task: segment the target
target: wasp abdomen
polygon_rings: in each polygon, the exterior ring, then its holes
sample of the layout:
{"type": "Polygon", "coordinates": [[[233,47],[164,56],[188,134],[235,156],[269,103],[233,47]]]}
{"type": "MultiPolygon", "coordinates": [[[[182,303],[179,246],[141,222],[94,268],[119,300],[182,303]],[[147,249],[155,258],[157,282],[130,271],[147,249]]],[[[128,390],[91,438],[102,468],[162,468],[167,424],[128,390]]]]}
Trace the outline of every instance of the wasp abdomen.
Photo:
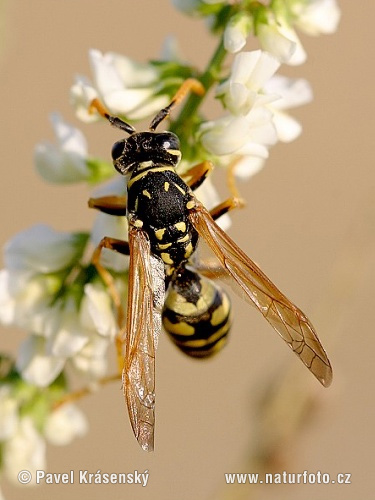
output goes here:
{"type": "Polygon", "coordinates": [[[183,268],[178,277],[172,281],[168,290],[163,313],[163,326],[175,344],[186,354],[193,357],[202,358],[208,357],[220,351],[226,343],[231,324],[231,311],[230,302],[227,294],[210,280],[187,268],[183,268]]]}

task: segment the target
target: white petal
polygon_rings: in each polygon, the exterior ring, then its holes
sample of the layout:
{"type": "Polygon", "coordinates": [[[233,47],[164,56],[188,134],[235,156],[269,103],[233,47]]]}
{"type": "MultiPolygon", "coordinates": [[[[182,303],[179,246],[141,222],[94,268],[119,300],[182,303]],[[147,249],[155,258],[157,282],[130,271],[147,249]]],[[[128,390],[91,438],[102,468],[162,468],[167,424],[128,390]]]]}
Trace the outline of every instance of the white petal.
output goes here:
{"type": "Polygon", "coordinates": [[[59,232],[44,224],[37,224],[15,235],[5,246],[5,254],[4,258],[7,268],[14,270],[31,270],[35,272],[48,273],[64,269],[70,265],[77,259],[80,248],[78,239],[74,234],[59,232]]]}
{"type": "Polygon", "coordinates": [[[285,142],[290,142],[296,139],[302,132],[302,128],[299,122],[295,119],[287,114],[280,111],[281,112],[275,112],[273,119],[277,132],[278,137],[280,141],[285,142]]]}
{"type": "Polygon", "coordinates": [[[29,471],[33,478],[30,484],[35,484],[35,476],[36,470],[45,470],[46,466],[46,448],[44,440],[36,430],[33,422],[30,417],[26,416],[20,420],[16,434],[10,439],[3,444],[3,464],[5,474],[10,481],[19,486],[19,482],[17,478],[19,472],[23,470],[29,471]]]}
{"type": "Polygon", "coordinates": [[[92,333],[89,341],[80,352],[70,359],[70,361],[74,368],[91,380],[93,376],[96,379],[103,377],[105,375],[107,368],[107,362],[106,355],[109,344],[108,337],[104,337],[95,333],[92,333]]]}
{"type": "Polygon", "coordinates": [[[34,162],[37,172],[47,181],[53,183],[73,183],[88,179],[90,172],[86,164],[86,160],[79,155],[75,153],[61,151],[61,149],[51,143],[45,142],[36,145],[34,152],[34,162]]]}
{"type": "Polygon", "coordinates": [[[95,85],[103,97],[110,93],[123,89],[124,85],[122,79],[113,64],[113,59],[110,54],[103,55],[99,50],[91,49],[89,52],[89,59],[94,77],[95,85]]]}
{"type": "Polygon", "coordinates": [[[313,0],[308,3],[296,7],[296,13],[298,16],[296,23],[297,27],[302,31],[310,35],[317,35],[321,33],[326,34],[330,34],[336,31],[341,16],[341,12],[337,4],[336,0],[313,0]]]}
{"type": "Polygon", "coordinates": [[[203,145],[208,151],[218,155],[224,155],[234,153],[245,144],[249,133],[249,124],[245,117],[225,117],[212,122],[208,122],[204,124],[201,140],[203,145]]]}
{"type": "Polygon", "coordinates": [[[291,37],[290,33],[287,35],[282,33],[279,26],[276,24],[263,24],[263,23],[258,26],[258,34],[261,47],[266,51],[274,55],[280,62],[289,63],[290,60],[296,48],[295,36],[291,37]]]}
{"type": "Polygon", "coordinates": [[[8,270],[4,269],[0,271],[0,321],[2,324],[9,325],[13,324],[15,322],[16,314],[16,302],[14,298],[10,292],[10,285],[12,281],[8,270]]]}
{"type": "Polygon", "coordinates": [[[224,46],[227,51],[231,53],[235,53],[240,51],[246,44],[247,36],[239,29],[235,26],[227,26],[224,32],[224,46]]]}
{"type": "Polygon", "coordinates": [[[262,158],[253,156],[245,156],[239,160],[236,164],[235,169],[235,173],[236,177],[244,180],[248,179],[259,172],[263,167],[266,159],[262,158]]]}
{"type": "Polygon", "coordinates": [[[84,298],[82,299],[80,311],[80,320],[82,325],[87,328],[95,331],[101,335],[114,338],[117,332],[117,327],[112,308],[112,302],[108,291],[98,285],[90,284],[86,284],[84,288],[84,298]]]}
{"type": "Polygon", "coordinates": [[[44,434],[46,438],[51,444],[60,446],[69,444],[71,442],[77,437],[81,437],[87,433],[88,427],[87,419],[81,411],[75,406],[71,404],[66,404],[51,413],[48,418],[44,430],[44,434]]]}
{"type": "Polygon", "coordinates": [[[275,75],[265,84],[264,91],[274,94],[278,94],[280,98],[272,103],[272,109],[284,109],[296,107],[311,102],[313,95],[312,89],[308,81],[304,79],[294,79],[279,75],[275,75]]]}
{"type": "Polygon", "coordinates": [[[42,336],[30,335],[21,345],[18,354],[16,365],[17,369],[22,373],[22,376],[26,381],[39,387],[47,387],[57,376],[63,369],[65,362],[65,358],[59,358],[46,355],[45,340],[42,336]]]}
{"type": "Polygon", "coordinates": [[[120,54],[109,52],[106,57],[110,58],[112,64],[115,68],[122,81],[123,87],[144,87],[152,85],[157,81],[159,74],[156,68],[150,64],[140,63],[120,54]]]}
{"type": "Polygon", "coordinates": [[[87,154],[87,142],[83,134],[80,130],[66,122],[62,118],[60,114],[56,113],[52,113],[50,117],[54,130],[56,137],[61,149],[75,154],[85,158],[87,154]]]}
{"type": "Polygon", "coordinates": [[[233,65],[233,73],[232,78],[234,82],[241,82],[254,91],[259,91],[264,85],[267,80],[276,72],[280,65],[280,62],[271,54],[259,50],[249,52],[242,52],[236,55],[233,65]]]}
{"type": "Polygon", "coordinates": [[[54,326],[55,330],[54,332],[50,333],[46,348],[46,352],[50,355],[56,357],[61,357],[66,358],[72,356],[81,350],[88,341],[89,339],[88,334],[82,326],[79,319],[79,315],[74,303],[68,301],[63,310],[59,312],[54,326]]]}
{"type": "Polygon", "coordinates": [[[97,121],[100,119],[100,115],[97,113],[90,113],[89,110],[90,104],[93,99],[98,97],[98,92],[94,88],[89,80],[85,77],[81,76],[77,76],[75,84],[71,87],[70,92],[70,100],[73,107],[75,109],[76,115],[80,120],[86,123],[89,123],[97,121]]]}

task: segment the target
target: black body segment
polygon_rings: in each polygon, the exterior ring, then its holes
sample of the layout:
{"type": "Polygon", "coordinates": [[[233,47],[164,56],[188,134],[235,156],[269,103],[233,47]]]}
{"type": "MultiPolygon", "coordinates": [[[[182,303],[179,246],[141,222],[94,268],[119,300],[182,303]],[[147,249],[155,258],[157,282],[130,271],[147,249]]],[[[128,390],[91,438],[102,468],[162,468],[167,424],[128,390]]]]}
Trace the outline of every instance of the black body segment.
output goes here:
{"type": "Polygon", "coordinates": [[[231,324],[231,310],[229,297],[225,292],[210,280],[200,275],[191,269],[184,267],[177,277],[173,279],[169,286],[163,312],[163,326],[176,346],[189,356],[200,358],[206,358],[220,351],[226,343],[231,324]]]}
{"type": "Polygon", "coordinates": [[[193,198],[190,189],[171,167],[152,163],[144,168],[135,170],[128,183],[128,212],[133,224],[143,229],[149,235],[152,253],[160,257],[164,263],[174,269],[189,259],[196,247],[198,239],[198,234],[190,222],[188,215],[189,211],[188,207],[193,198]]]}

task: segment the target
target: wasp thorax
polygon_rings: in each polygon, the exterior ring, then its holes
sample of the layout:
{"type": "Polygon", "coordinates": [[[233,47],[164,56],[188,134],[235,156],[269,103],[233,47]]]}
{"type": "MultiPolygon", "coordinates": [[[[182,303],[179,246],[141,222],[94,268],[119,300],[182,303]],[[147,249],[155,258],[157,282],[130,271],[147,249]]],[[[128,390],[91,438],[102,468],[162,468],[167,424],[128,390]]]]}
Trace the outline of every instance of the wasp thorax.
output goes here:
{"type": "Polygon", "coordinates": [[[170,132],[154,133],[156,132],[142,132],[132,134],[129,138],[121,140],[115,143],[112,148],[112,156],[115,168],[122,174],[126,174],[130,171],[149,162],[156,164],[176,166],[181,157],[179,138],[174,134],[170,132]]]}

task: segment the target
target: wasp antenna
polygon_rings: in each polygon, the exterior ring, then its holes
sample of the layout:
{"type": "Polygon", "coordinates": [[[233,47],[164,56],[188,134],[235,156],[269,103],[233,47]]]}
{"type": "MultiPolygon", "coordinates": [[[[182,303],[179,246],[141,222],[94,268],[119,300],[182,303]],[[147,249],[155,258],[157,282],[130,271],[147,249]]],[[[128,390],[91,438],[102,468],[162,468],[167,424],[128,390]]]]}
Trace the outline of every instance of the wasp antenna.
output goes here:
{"type": "Polygon", "coordinates": [[[161,122],[169,115],[171,110],[182,101],[188,92],[191,91],[199,95],[203,95],[205,91],[204,87],[201,82],[193,78],[188,78],[190,79],[185,80],[180,87],[172,99],[169,105],[162,109],[157,114],[151,122],[149,128],[150,131],[154,131],[161,122]]]}
{"type": "Polygon", "coordinates": [[[98,98],[96,98],[91,101],[89,108],[89,112],[90,114],[96,111],[104,118],[108,120],[111,125],[124,131],[130,135],[137,131],[132,125],[127,123],[121,119],[117,117],[112,116],[98,98]]]}

